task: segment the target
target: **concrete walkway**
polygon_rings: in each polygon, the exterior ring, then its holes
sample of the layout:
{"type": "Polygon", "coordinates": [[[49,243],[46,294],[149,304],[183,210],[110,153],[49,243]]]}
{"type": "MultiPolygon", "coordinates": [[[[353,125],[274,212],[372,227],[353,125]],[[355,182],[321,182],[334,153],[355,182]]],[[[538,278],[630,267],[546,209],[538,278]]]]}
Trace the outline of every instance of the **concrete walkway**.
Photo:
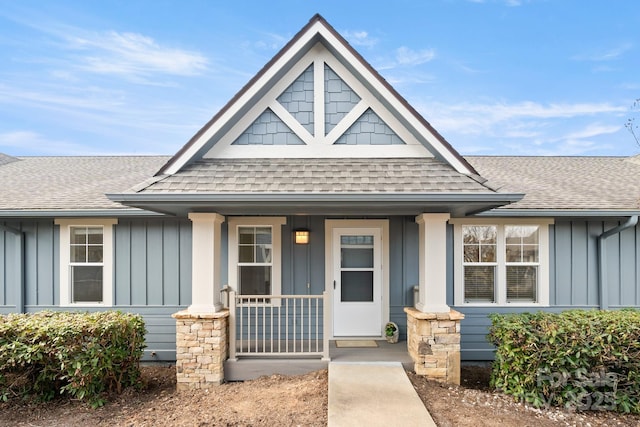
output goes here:
{"type": "Polygon", "coordinates": [[[377,426],[435,427],[436,425],[415,391],[400,362],[329,362],[328,427],[364,426],[371,427],[377,426]]]}

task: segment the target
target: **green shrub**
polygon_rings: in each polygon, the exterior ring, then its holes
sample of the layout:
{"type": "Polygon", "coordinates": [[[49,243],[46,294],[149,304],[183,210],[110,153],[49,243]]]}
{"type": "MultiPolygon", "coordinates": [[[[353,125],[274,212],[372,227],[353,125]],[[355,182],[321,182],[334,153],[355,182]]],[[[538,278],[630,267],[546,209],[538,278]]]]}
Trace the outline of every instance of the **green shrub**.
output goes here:
{"type": "Polygon", "coordinates": [[[124,387],[139,385],[140,376],[139,363],[144,347],[145,326],[141,316],[112,311],[88,313],[50,312],[46,311],[32,314],[12,314],[0,317],[0,398],[7,400],[10,395],[24,396],[35,395],[44,400],[50,400],[58,393],[80,399],[88,399],[94,407],[105,403],[102,397],[105,392],[121,392],[124,387]]]}
{"type": "Polygon", "coordinates": [[[489,315],[493,323],[488,339],[497,346],[491,381],[493,387],[539,407],[547,405],[563,406],[580,410],[615,410],[621,412],[640,413],[640,312],[635,310],[605,311],[590,311],[572,310],[557,314],[545,312],[501,315],[495,314],[489,315]]]}

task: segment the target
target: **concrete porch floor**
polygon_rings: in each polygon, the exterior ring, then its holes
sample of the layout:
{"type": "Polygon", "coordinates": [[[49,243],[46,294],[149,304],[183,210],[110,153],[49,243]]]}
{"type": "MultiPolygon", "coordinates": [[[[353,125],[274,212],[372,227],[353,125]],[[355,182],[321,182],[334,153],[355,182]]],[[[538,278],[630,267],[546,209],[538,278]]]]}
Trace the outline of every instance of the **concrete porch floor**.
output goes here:
{"type": "MultiPolygon", "coordinates": [[[[280,374],[285,375],[297,375],[328,368],[328,362],[315,358],[297,358],[275,357],[263,358],[243,357],[233,361],[228,360],[224,362],[225,381],[240,381],[254,379],[264,375],[280,374]]],[[[414,363],[408,353],[406,340],[392,345],[384,340],[376,340],[378,347],[350,348],[340,348],[336,346],[336,342],[332,340],[329,344],[331,362],[400,362],[405,370],[412,371],[414,367],[414,363]]]]}

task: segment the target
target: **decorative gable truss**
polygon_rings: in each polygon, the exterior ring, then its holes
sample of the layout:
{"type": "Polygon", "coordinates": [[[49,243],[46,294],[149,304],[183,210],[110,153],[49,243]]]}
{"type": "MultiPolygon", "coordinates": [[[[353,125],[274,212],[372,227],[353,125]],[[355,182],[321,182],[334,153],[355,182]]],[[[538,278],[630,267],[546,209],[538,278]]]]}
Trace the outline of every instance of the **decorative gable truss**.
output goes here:
{"type": "Polygon", "coordinates": [[[425,158],[434,157],[448,164],[461,174],[476,175],[475,170],[320,16],[316,15],[262,70],[159,171],[156,175],[173,175],[186,165],[203,158],[425,158]]]}
{"type": "Polygon", "coordinates": [[[261,100],[257,102],[245,116],[205,154],[204,158],[345,157],[434,157],[378,100],[375,96],[338,61],[321,43],[317,43],[261,100]],[[353,147],[364,145],[369,147],[353,147]]]}

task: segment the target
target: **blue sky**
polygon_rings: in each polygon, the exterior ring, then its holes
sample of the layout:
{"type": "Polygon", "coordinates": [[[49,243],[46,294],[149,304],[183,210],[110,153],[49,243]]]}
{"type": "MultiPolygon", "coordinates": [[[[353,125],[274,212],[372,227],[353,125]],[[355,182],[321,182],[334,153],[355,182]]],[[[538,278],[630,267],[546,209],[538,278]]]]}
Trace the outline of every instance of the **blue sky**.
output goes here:
{"type": "Polygon", "coordinates": [[[22,155],[173,154],[231,98],[315,13],[321,13],[457,150],[466,155],[633,155],[640,151],[624,124],[633,113],[629,108],[640,95],[640,10],[636,1],[556,0],[404,0],[359,2],[342,0],[254,1],[86,0],[0,0],[0,153],[22,155]]]}

